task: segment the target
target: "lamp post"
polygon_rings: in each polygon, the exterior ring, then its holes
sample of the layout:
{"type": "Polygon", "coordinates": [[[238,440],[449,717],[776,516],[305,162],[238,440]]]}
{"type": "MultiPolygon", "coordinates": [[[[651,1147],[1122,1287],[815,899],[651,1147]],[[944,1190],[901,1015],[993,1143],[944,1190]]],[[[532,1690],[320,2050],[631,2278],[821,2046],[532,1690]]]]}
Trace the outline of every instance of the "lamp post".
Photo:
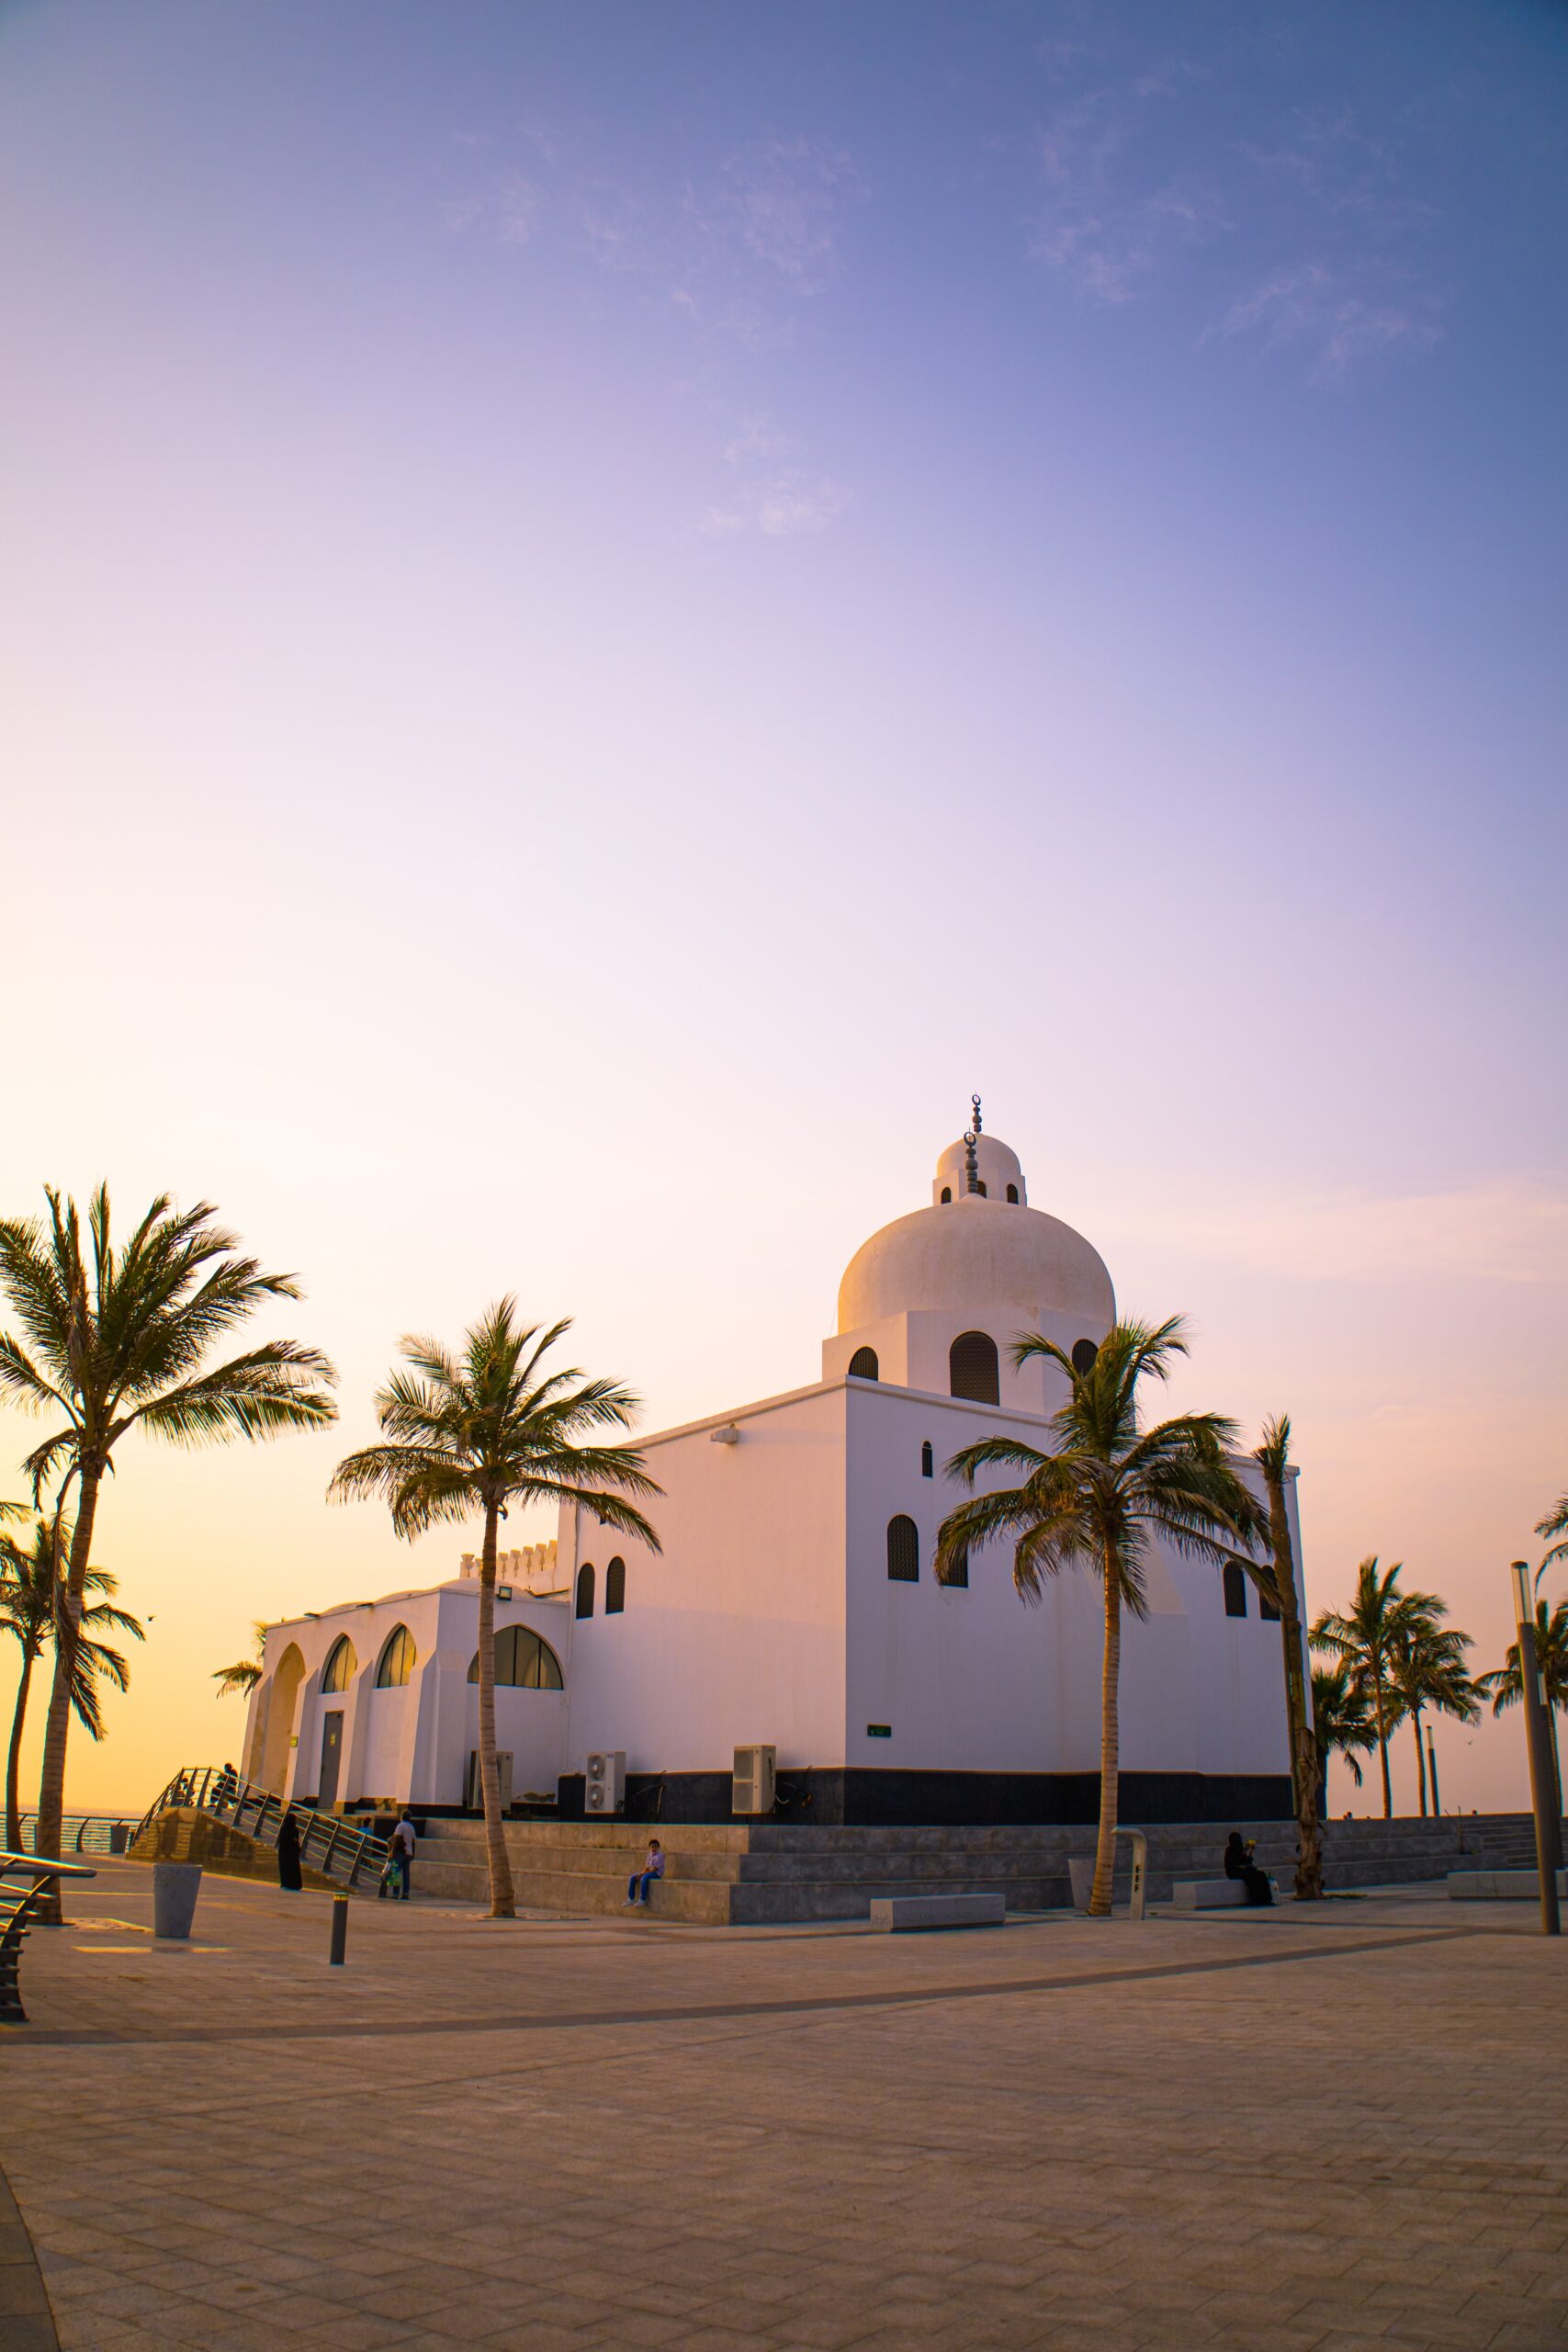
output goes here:
{"type": "Polygon", "coordinates": [[[1428,1724],[1426,1729],[1427,1749],[1433,1815],[1440,1818],[1441,1810],[1434,1738],[1432,1726],[1428,1724]]]}
{"type": "Polygon", "coordinates": [[[1556,1877],[1561,1862],[1560,1826],[1555,1817],[1555,1789],[1548,1720],[1536,1647],[1533,1597],[1529,1566],[1524,1560],[1510,1564],[1514,1585],[1521,1691],[1526,1723],[1543,1934],[1554,1936],[1562,1932],[1556,1877]]]}

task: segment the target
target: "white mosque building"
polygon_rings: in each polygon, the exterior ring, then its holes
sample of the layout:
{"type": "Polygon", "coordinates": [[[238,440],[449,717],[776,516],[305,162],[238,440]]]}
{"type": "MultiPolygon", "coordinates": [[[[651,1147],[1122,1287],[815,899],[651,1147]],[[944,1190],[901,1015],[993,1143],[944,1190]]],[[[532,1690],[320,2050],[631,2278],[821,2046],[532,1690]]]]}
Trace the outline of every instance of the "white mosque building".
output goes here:
{"type": "MultiPolygon", "coordinates": [[[[590,1758],[623,1756],[627,1810],[675,1823],[732,1820],[737,1749],[771,1747],[776,1760],[775,1817],[818,1825],[1077,1823],[1096,1817],[1102,1611],[1097,1582],[1085,1573],[1054,1578],[1034,1607],[1017,1596],[1007,1547],[977,1550],[965,1586],[938,1585],[931,1565],[939,1523],[961,1493],[943,1465],[979,1436],[1005,1429],[1038,1443],[1065,1382],[1047,1363],[1012,1366],[1010,1342],[1039,1329],[1068,1351],[1099,1341],[1115,1318],[1112,1281],[1091,1244],[1064,1223],[1030,1206],[1019,1159],[978,1125],[940,1156],[930,1203],[875,1232],[849,1262],[818,1380],[638,1441],[663,1496],[651,1507],[663,1548],[658,1556],[567,1507],[554,1541],[502,1555],[497,1611],[498,1743],[513,1804],[579,1818],[590,1758]]],[[[427,1814],[476,1810],[478,1562],[469,1555],[452,1579],[269,1626],[242,1769],[281,1793],[338,1808],[406,1803],[427,1814]]],[[[1121,1816],[1146,1822],[1285,1818],[1291,1808],[1280,1633],[1240,1571],[1221,1573],[1161,1544],[1148,1559],[1148,1619],[1124,1623],[1121,1676],[1121,1816]]]]}

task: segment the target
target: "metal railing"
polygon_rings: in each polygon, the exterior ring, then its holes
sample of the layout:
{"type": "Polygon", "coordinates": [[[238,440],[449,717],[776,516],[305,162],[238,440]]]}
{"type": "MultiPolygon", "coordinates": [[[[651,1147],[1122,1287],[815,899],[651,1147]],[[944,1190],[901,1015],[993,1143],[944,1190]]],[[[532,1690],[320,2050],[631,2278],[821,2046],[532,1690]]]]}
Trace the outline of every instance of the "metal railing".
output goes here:
{"type": "Polygon", "coordinates": [[[389,1842],[341,1816],[284,1800],[274,1792],[259,1787],[226,1766],[184,1768],[173,1777],[134,1830],[133,1844],[163,1812],[182,1807],[200,1810],[226,1822],[248,1837],[276,1847],[285,1815],[292,1815],[299,1834],[301,1860],[324,1874],[354,1887],[363,1875],[378,1877],[388,1862],[389,1842]]]}
{"type": "MultiPolygon", "coordinates": [[[[64,1815],[62,1824],[62,1855],[88,1853],[110,1856],[123,1853],[138,1829],[134,1817],[102,1815],[64,1815]]],[[[19,1816],[20,1851],[30,1856],[36,1851],[37,1813],[24,1813],[19,1816]]]]}

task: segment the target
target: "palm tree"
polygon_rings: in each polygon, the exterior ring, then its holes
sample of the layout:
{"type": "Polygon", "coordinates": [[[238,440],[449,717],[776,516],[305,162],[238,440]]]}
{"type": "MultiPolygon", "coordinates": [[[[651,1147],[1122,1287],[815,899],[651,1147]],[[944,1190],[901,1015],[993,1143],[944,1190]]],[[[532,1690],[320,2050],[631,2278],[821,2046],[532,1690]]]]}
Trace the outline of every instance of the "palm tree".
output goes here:
{"type": "Polygon", "coordinates": [[[257,1621],[253,1625],[254,1655],[213,1672],[212,1679],[220,1685],[216,1696],[220,1699],[232,1695],[249,1696],[262,1678],[265,1644],[267,1628],[265,1622],[257,1621]]]}
{"type": "MultiPolygon", "coordinates": [[[[1568,1709],[1568,1600],[1560,1601],[1550,1611],[1546,1599],[1537,1600],[1535,1623],[1537,1657],[1551,1729],[1558,1818],[1562,1816],[1562,1770],[1556,1717],[1559,1709],[1568,1709]]],[[[1475,1687],[1479,1694],[1490,1699],[1495,1718],[1523,1699],[1518,1640],[1506,1649],[1505,1666],[1479,1677],[1475,1687]]]]}
{"type": "Polygon", "coordinates": [[[1355,1682],[1371,1701],[1382,1768],[1384,1819],[1392,1818],[1392,1790],[1387,1738],[1401,1712],[1392,1683],[1400,1647],[1447,1612],[1438,1597],[1421,1592],[1403,1593],[1397,1589],[1402,1562],[1381,1573],[1375,1555],[1359,1564],[1356,1589],[1348,1612],[1324,1611],[1311,1629],[1312,1645],[1346,1663],[1355,1682]]]}
{"type": "Polygon", "coordinates": [[[1535,1533],[1549,1541],[1550,1546],[1542,1560],[1537,1581],[1547,1567],[1568,1556],[1568,1494],[1564,1494],[1536,1527],[1535,1533]]]}
{"type": "Polygon", "coordinates": [[[640,1402],[629,1390],[607,1379],[587,1380],[579,1369],[542,1372],[542,1360],[571,1326],[518,1327],[515,1300],[506,1295],[469,1330],[457,1358],[432,1338],[406,1337],[400,1342],[408,1367],[395,1370],[375,1400],[386,1442],[355,1452],[340,1464],[328,1489],[333,1499],[378,1495],[388,1500],[396,1534],[412,1541],[437,1523],[461,1521],[482,1512],[484,1528],[479,1609],[479,1758],[492,1917],[514,1917],[514,1897],[502,1826],[495,1747],[494,1606],[499,1522],[511,1502],[569,1502],[592,1510],[601,1521],[660,1551],[656,1532],[628,1498],[660,1494],[634,1447],[581,1442],[592,1430],[627,1427],[640,1402]]]}
{"type": "Polygon", "coordinates": [[[1027,1603],[1040,1600],[1043,1577],[1079,1566],[1100,1577],[1104,1600],[1100,1818],[1090,1914],[1106,1917],[1111,1910],[1119,1774],[1118,1690],[1122,1610],[1145,1616],[1143,1566],[1152,1536],[1165,1536],[1185,1553],[1223,1566],[1268,1540],[1268,1519],[1226,1457],[1236,1437],[1233,1422],[1215,1414],[1190,1414],[1142,1430],[1136,1392],[1142,1378],[1167,1379],[1172,1358],[1188,1352],[1181,1319],[1175,1317],[1155,1328],[1130,1321],[1114,1326],[1085,1371],[1043,1334],[1021,1335],[1011,1349],[1015,1365],[1042,1357],[1066,1375],[1069,1396],[1050,1423],[1051,1446],[1039,1450],[1012,1436],[989,1438],[953,1455],[948,1472],[972,1488],[982,1470],[1002,1467],[1025,1473],[1021,1487],[976,1495],[948,1514],[938,1533],[937,1575],[942,1582],[956,1575],[970,1548],[997,1536],[1012,1538],[1014,1586],[1027,1603]]]}
{"type": "Polygon", "coordinates": [[[1322,1776],[1325,1781],[1329,1757],[1336,1752],[1342,1754],[1358,1787],[1362,1786],[1363,1777],[1357,1755],[1375,1749],[1378,1738],[1365,1691],[1357,1683],[1348,1666],[1341,1662],[1330,1667],[1313,1667],[1312,1688],[1314,1736],[1322,1776]]]}
{"type": "MultiPolygon", "coordinates": [[[[38,1520],[31,1544],[25,1547],[9,1535],[0,1532],[0,1630],[10,1633],[21,1647],[21,1660],[6,1760],[6,1846],[12,1852],[20,1847],[19,1761],[33,1668],[41,1653],[55,1638],[61,1540],[51,1521],[38,1520]]],[[[96,1686],[105,1679],[124,1691],[130,1674],[124,1656],[96,1638],[96,1632],[111,1628],[143,1640],[141,1623],[111,1603],[118,1581],[107,1572],[89,1566],[84,1589],[106,1598],[83,1609],[73,1669],[71,1705],[90,1737],[97,1741],[104,1732],[96,1686]]]]}
{"type": "Polygon", "coordinates": [[[1468,1723],[1479,1716],[1476,1685],[1467,1670],[1466,1654],[1472,1645],[1471,1637],[1459,1631],[1430,1624],[1417,1629],[1398,1646],[1390,1680],[1401,1714],[1413,1723],[1417,1756],[1417,1779],[1421,1816],[1427,1816],[1427,1775],[1422,1736],[1422,1709],[1427,1706],[1468,1723]]]}
{"type": "Polygon", "coordinates": [[[1278,1416],[1266,1423],[1253,1456],[1261,1469],[1267,1496],[1272,1573],[1268,1596],[1279,1607],[1294,1807],[1299,1835],[1294,1890],[1297,1900],[1316,1900],[1323,1896],[1322,1842],[1319,1806],[1323,1777],[1306,1690],[1298,1575],[1286,1498],[1291,1433],[1289,1416],[1278,1416]]]}
{"type": "Polygon", "coordinates": [[[75,1203],[47,1188],[48,1219],[0,1220],[0,1285],[17,1317],[17,1331],[0,1333],[0,1398],[60,1421],[23,1464],[37,1500],[45,1481],[63,1471],[61,1499],[75,1486],[75,1516],[59,1601],[55,1667],[45,1731],[37,1837],[38,1851],[58,1858],[75,1651],[100,1488],[119,1441],[133,1430],[182,1447],[241,1437],[254,1442],[331,1423],[337,1410],[324,1385],[335,1376],[324,1355],[288,1340],[270,1340],[218,1366],[203,1368],[215,1343],[262,1305],[300,1295],[294,1277],[265,1273],[219,1225],[209,1204],[177,1211],[165,1194],[155,1199],[122,1246],[114,1244],[108,1191],[101,1184],[89,1203],[85,1228],[75,1203]]]}

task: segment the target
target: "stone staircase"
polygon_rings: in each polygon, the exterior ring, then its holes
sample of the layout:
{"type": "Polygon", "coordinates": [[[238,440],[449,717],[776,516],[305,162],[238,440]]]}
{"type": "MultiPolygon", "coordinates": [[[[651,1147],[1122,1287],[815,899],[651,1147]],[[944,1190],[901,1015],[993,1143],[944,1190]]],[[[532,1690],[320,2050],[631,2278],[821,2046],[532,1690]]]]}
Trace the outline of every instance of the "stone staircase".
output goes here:
{"type": "MultiPolygon", "coordinates": [[[[1093,1852],[1092,1827],[799,1827],[771,1824],[723,1826],[616,1821],[581,1823],[542,1821],[508,1824],[506,1834],[518,1905],[581,1917],[618,1913],[651,1833],[660,1837],[667,1853],[666,1877],[653,1894],[651,1909],[661,1917],[703,1925],[759,1925],[866,1918],[872,1900],[897,1894],[999,1891],[1013,1911],[1064,1907],[1071,1902],[1067,1859],[1093,1852]]],[[[1529,1867],[1534,1838],[1528,1815],[1327,1823],[1324,1828],[1327,1883],[1336,1890],[1443,1881],[1451,1869],[1529,1867]]],[[[482,1826],[478,1820],[432,1817],[423,1824],[414,1871],[417,1894],[482,1904],[489,1899],[482,1826]]],[[[1148,1828],[1150,1900],[1168,1900],[1173,1879],[1218,1875],[1227,1825],[1158,1825],[1148,1828]]],[[[1236,1824],[1257,1842],[1258,1860],[1288,1889],[1296,1854],[1292,1823],[1236,1824]]],[[[1118,1895],[1125,1895],[1131,1860],[1126,1841],[1119,1841],[1118,1895]]]]}

